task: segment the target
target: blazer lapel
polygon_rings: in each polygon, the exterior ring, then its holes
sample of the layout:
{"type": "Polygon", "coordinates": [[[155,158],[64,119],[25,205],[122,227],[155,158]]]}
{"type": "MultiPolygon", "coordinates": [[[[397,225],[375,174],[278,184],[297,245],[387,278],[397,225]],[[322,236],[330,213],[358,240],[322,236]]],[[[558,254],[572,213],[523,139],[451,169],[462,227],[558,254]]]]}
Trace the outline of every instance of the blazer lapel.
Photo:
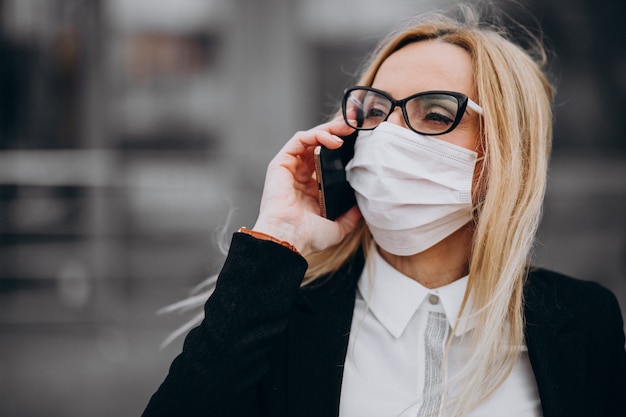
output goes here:
{"type": "Polygon", "coordinates": [[[337,416],[339,411],[339,403],[343,370],[354,306],[356,285],[363,266],[363,256],[360,252],[354,259],[330,277],[321,279],[302,289],[300,298],[293,312],[287,338],[287,393],[288,415],[296,417],[313,416],[337,416]]]}
{"type": "Polygon", "coordinates": [[[585,361],[585,347],[583,335],[578,329],[571,313],[560,304],[555,287],[551,281],[542,276],[542,271],[530,273],[525,290],[526,341],[530,361],[537,381],[544,417],[583,417],[584,407],[582,401],[584,394],[585,367],[580,365],[585,361]]]}

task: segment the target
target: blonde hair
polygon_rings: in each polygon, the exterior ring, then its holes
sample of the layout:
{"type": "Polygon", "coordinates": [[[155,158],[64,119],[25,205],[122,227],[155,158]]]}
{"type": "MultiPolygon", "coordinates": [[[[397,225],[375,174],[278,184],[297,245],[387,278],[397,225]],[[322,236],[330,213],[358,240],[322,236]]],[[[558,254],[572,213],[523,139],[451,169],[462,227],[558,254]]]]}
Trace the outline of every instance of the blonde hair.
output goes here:
{"type": "MultiPolygon", "coordinates": [[[[384,60],[407,44],[427,40],[436,40],[460,46],[470,54],[473,60],[475,96],[483,111],[480,132],[485,161],[475,194],[478,198],[474,208],[474,233],[468,285],[460,314],[471,315],[477,325],[468,337],[471,348],[464,368],[459,377],[459,386],[466,387],[449,406],[451,416],[462,416],[480,404],[498,388],[510,373],[518,358],[520,346],[524,344],[523,289],[531,251],[541,215],[552,135],[552,104],[553,89],[543,69],[547,62],[545,51],[535,37],[535,51],[524,49],[509,39],[504,31],[493,26],[481,25],[472,9],[462,6],[461,18],[454,19],[442,14],[427,15],[407,28],[391,35],[379,46],[359,80],[359,85],[370,85],[384,60]],[[471,293],[472,305],[467,302],[471,293]]],[[[335,270],[350,257],[359,246],[366,246],[370,234],[362,220],[360,225],[338,245],[307,257],[310,266],[304,282],[310,282],[335,270]]]]}
{"type": "MultiPolygon", "coordinates": [[[[380,44],[362,73],[358,85],[370,85],[383,61],[392,54],[408,44],[426,40],[437,40],[460,46],[469,53],[473,60],[475,96],[483,111],[480,127],[481,145],[485,160],[475,194],[473,246],[470,261],[469,281],[460,314],[470,315],[477,325],[467,335],[471,348],[458,381],[462,389],[458,397],[447,403],[451,416],[461,417],[480,404],[498,388],[510,373],[519,356],[519,346],[524,345],[523,287],[536,231],[540,220],[552,134],[552,113],[551,106],[553,90],[544,72],[546,56],[540,42],[531,35],[527,36],[536,49],[524,49],[509,39],[505,31],[492,25],[482,25],[471,8],[462,5],[460,16],[455,18],[442,14],[428,14],[414,21],[406,28],[392,34],[380,44]],[[467,303],[471,293],[472,303],[467,303]]],[[[372,237],[362,219],[356,229],[337,245],[306,257],[309,264],[303,285],[334,272],[359,250],[367,251],[372,237]]],[[[190,309],[203,303],[212,290],[169,307],[165,311],[190,309]]],[[[202,318],[201,313],[172,336],[168,341],[190,328],[202,318]]],[[[213,276],[207,281],[209,286],[216,282],[213,276]]]]}

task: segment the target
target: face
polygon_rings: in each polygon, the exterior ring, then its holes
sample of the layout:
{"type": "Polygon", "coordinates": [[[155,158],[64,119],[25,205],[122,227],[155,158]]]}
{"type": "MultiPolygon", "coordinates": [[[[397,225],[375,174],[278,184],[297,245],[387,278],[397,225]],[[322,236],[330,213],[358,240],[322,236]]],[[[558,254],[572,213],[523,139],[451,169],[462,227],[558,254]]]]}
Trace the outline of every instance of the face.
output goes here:
{"type": "MultiPolygon", "coordinates": [[[[470,54],[461,47],[437,40],[430,40],[412,43],[405,46],[391,55],[383,62],[374,79],[372,87],[384,91],[396,100],[404,98],[416,93],[432,90],[442,90],[458,92],[462,93],[473,99],[472,95],[474,90],[473,79],[473,69],[470,54]]],[[[437,138],[480,153],[479,144],[479,115],[468,108],[460,122],[454,130],[437,138]]],[[[394,111],[389,117],[387,121],[407,128],[400,108],[396,107],[394,111]]]]}

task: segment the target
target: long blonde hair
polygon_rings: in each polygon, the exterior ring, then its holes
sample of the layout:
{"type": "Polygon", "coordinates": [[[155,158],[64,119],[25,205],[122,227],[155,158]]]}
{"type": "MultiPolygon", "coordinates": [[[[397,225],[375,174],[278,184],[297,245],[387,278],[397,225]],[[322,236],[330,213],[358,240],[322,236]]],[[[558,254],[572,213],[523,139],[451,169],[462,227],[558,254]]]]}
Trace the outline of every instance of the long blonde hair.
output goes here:
{"type": "MultiPolygon", "coordinates": [[[[544,71],[547,59],[543,48],[535,37],[534,50],[524,49],[509,39],[503,29],[481,24],[473,10],[465,7],[461,18],[454,19],[442,14],[428,14],[407,28],[392,34],[376,50],[359,80],[359,85],[370,85],[384,60],[407,44],[427,40],[437,40],[463,47],[472,57],[474,73],[475,97],[483,109],[480,131],[485,162],[475,195],[479,196],[474,207],[474,236],[470,262],[469,281],[461,313],[471,315],[477,324],[469,336],[470,349],[465,367],[459,377],[460,386],[466,387],[453,402],[450,412],[452,416],[462,416],[485,400],[498,388],[510,373],[519,355],[518,347],[524,344],[523,288],[535,235],[541,215],[552,135],[552,103],[553,89],[544,71]],[[467,303],[471,293],[472,305],[467,303]]],[[[362,220],[360,225],[338,245],[307,257],[309,266],[304,282],[310,282],[335,270],[371,238],[362,220]]]]}

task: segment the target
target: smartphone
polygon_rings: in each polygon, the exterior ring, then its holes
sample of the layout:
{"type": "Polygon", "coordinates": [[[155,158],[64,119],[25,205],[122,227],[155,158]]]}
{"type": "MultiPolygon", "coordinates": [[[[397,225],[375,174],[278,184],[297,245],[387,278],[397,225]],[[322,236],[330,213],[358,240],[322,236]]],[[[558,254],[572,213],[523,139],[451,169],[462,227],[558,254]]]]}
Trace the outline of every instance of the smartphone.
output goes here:
{"type": "Polygon", "coordinates": [[[314,156],[318,189],[320,211],[322,216],[331,220],[335,220],[355,205],[356,205],[356,200],[354,192],[346,178],[345,166],[352,158],[354,154],[354,144],[357,136],[357,132],[352,133],[354,134],[341,138],[345,141],[342,146],[335,150],[331,150],[323,146],[317,146],[314,151],[314,156]]]}

